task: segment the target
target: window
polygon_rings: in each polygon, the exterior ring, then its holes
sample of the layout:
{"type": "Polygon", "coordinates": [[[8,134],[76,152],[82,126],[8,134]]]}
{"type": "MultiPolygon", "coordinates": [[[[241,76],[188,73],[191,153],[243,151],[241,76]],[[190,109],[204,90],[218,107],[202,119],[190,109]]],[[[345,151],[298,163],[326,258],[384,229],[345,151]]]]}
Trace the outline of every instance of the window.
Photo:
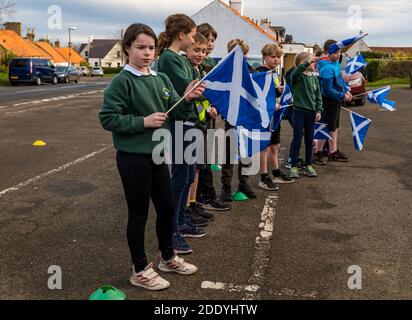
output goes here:
{"type": "Polygon", "coordinates": [[[48,67],[48,60],[39,59],[35,59],[37,60],[34,60],[34,66],[39,67],[48,67]]]}
{"type": "Polygon", "coordinates": [[[118,69],[119,68],[121,67],[121,63],[119,61],[117,64],[118,69]]]}
{"type": "Polygon", "coordinates": [[[95,67],[98,67],[98,62],[95,62],[95,67]]]}
{"type": "Polygon", "coordinates": [[[112,66],[112,63],[107,63],[107,66],[110,67],[112,66]]]}
{"type": "Polygon", "coordinates": [[[121,56],[121,52],[119,51],[117,51],[117,58],[120,58],[121,56]]]}
{"type": "Polygon", "coordinates": [[[88,51],[85,51],[85,57],[88,57],[88,51]]]}
{"type": "Polygon", "coordinates": [[[14,59],[16,60],[12,60],[10,64],[12,67],[23,68],[29,66],[30,62],[30,60],[28,59],[14,59]]]}

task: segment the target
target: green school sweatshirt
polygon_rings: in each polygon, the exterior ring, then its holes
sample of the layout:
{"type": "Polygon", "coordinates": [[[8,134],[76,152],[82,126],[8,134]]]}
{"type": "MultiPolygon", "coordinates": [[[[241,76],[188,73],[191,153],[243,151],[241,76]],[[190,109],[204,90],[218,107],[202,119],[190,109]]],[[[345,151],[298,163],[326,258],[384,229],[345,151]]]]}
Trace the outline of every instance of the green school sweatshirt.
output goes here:
{"type": "MultiPolygon", "coordinates": [[[[177,93],[181,96],[183,96],[185,92],[187,87],[192,81],[196,80],[195,72],[193,67],[189,61],[185,56],[178,54],[173,51],[169,49],[165,49],[159,57],[157,63],[157,67],[158,71],[163,73],[167,75],[171,81],[177,93]]],[[[193,103],[193,109],[188,121],[196,122],[197,118],[197,114],[195,112],[195,108],[193,103]]]]}
{"type": "Polygon", "coordinates": [[[292,91],[294,102],[293,108],[295,108],[307,111],[313,111],[321,113],[323,110],[322,97],[320,89],[320,85],[318,80],[316,76],[312,75],[309,76],[304,73],[310,63],[306,63],[298,66],[293,72],[291,76],[292,82],[292,91]]]}
{"type": "MultiPolygon", "coordinates": [[[[155,146],[161,142],[156,141],[152,141],[152,135],[156,128],[144,128],[144,117],[156,112],[165,112],[180,99],[168,77],[161,73],[147,75],[137,76],[126,70],[122,70],[112,81],[108,88],[104,91],[104,100],[99,113],[99,119],[104,129],[112,132],[114,147],[120,151],[137,154],[151,154],[155,146]]],[[[169,128],[170,121],[181,120],[186,121],[192,113],[193,104],[182,101],[169,115],[169,117],[164,124],[162,128],[169,128]]]]}

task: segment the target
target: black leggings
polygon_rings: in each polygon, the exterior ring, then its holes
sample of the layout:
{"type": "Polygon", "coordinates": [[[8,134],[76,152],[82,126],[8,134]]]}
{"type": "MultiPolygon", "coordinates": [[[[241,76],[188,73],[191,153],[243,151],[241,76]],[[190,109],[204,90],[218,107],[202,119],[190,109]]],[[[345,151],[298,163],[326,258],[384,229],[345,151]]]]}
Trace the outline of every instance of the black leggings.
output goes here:
{"type": "Polygon", "coordinates": [[[170,174],[166,164],[158,165],[154,164],[151,155],[131,154],[118,151],[116,159],[119,173],[122,181],[128,208],[128,214],[127,239],[136,273],[144,270],[148,263],[145,252],[145,230],[150,200],[152,199],[157,215],[156,224],[156,230],[160,251],[163,259],[167,261],[171,259],[174,255],[172,240],[172,232],[174,216],[174,206],[170,178],[170,174]]]}

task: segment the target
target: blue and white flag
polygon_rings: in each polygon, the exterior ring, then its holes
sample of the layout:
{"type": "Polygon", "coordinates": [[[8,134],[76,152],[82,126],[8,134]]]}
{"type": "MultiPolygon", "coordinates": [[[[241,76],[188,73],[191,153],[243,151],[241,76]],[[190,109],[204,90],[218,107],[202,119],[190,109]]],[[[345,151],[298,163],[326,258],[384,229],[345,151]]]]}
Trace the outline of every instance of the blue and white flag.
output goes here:
{"type": "Polygon", "coordinates": [[[258,98],[258,103],[261,120],[259,123],[236,126],[239,148],[239,154],[241,158],[251,157],[255,154],[264,150],[267,149],[270,143],[271,133],[269,130],[270,120],[273,116],[275,109],[276,99],[276,95],[272,72],[252,73],[252,79],[258,98]]]}
{"type": "Polygon", "coordinates": [[[366,34],[362,36],[357,36],[352,38],[346,39],[342,41],[331,45],[327,53],[330,54],[336,53],[337,52],[345,47],[352,45],[358,41],[362,39],[368,35],[369,34],[366,34]]]}
{"type": "Polygon", "coordinates": [[[363,148],[364,143],[369,127],[371,123],[371,120],[351,111],[350,113],[350,117],[355,148],[356,150],[361,151],[363,148]]]}
{"type": "Polygon", "coordinates": [[[280,108],[281,109],[289,107],[293,104],[293,96],[290,87],[286,84],[283,92],[279,102],[280,108]]]}
{"type": "Polygon", "coordinates": [[[385,99],[388,95],[391,88],[392,87],[388,86],[383,88],[378,89],[368,92],[368,101],[371,103],[378,104],[382,106],[384,108],[390,111],[394,111],[396,105],[395,101],[387,100],[385,99]]]}
{"type": "Polygon", "coordinates": [[[261,119],[260,126],[264,128],[268,128],[272,117],[275,110],[276,98],[275,86],[273,79],[273,71],[265,72],[256,73],[252,74],[252,78],[254,87],[258,97],[259,113],[260,111],[261,119]]]}
{"type": "Polygon", "coordinates": [[[315,126],[314,137],[312,138],[319,140],[332,140],[332,138],[328,129],[327,128],[326,124],[322,123],[315,122],[315,126]]]}
{"type": "Polygon", "coordinates": [[[279,110],[275,111],[272,118],[270,125],[270,130],[271,132],[275,132],[278,128],[282,120],[283,116],[286,111],[286,108],[291,107],[293,104],[293,98],[292,93],[289,86],[286,84],[283,92],[279,102],[279,110]]]}
{"type": "Polygon", "coordinates": [[[349,74],[353,74],[357,72],[363,68],[366,67],[367,64],[365,60],[361,54],[359,54],[359,55],[349,60],[348,61],[346,69],[346,73],[349,74]]]}
{"type": "Polygon", "coordinates": [[[237,46],[234,50],[229,53],[225,58],[221,60],[215,68],[206,76],[204,80],[206,87],[204,94],[209,101],[214,105],[225,120],[232,126],[243,125],[253,125],[257,123],[261,123],[261,113],[259,110],[258,97],[248,69],[247,61],[240,46],[237,46]]]}
{"type": "Polygon", "coordinates": [[[264,150],[268,148],[270,144],[271,136],[271,132],[267,129],[254,129],[246,128],[242,126],[237,126],[236,128],[237,132],[239,148],[239,154],[241,158],[246,158],[251,157],[255,154],[264,150]]]}

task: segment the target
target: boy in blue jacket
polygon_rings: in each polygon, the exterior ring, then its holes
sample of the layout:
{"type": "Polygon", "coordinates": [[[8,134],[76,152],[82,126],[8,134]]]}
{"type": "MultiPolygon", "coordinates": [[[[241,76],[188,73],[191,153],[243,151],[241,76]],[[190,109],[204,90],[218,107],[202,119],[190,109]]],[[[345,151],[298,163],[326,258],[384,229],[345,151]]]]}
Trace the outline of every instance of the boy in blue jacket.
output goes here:
{"type": "Polygon", "coordinates": [[[341,50],[336,51],[331,48],[331,45],[338,42],[334,40],[327,40],[324,45],[326,56],[318,62],[319,76],[324,110],[321,122],[326,124],[332,138],[329,142],[329,150],[326,155],[323,151],[323,147],[325,143],[325,140],[318,140],[316,149],[317,151],[314,156],[315,163],[320,164],[326,164],[326,160],[347,162],[349,158],[339,151],[337,144],[340,115],[340,110],[344,103],[352,100],[352,96],[349,87],[342,76],[341,67],[339,63],[339,59],[341,54],[341,50]]]}

